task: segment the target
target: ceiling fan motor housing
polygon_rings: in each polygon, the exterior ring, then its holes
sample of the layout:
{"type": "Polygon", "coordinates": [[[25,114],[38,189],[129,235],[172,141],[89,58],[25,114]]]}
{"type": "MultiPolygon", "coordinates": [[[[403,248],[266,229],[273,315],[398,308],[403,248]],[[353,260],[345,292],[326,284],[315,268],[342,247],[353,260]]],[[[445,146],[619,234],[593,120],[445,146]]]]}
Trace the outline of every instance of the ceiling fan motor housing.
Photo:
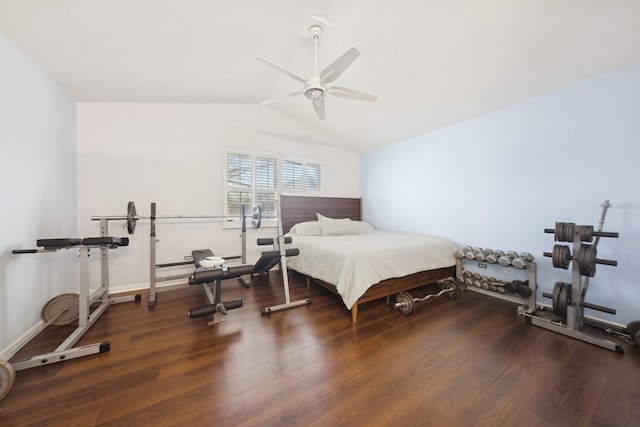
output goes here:
{"type": "Polygon", "coordinates": [[[308,99],[313,100],[317,100],[325,98],[326,93],[325,89],[319,80],[319,76],[312,76],[307,82],[304,89],[304,94],[308,99]]]}

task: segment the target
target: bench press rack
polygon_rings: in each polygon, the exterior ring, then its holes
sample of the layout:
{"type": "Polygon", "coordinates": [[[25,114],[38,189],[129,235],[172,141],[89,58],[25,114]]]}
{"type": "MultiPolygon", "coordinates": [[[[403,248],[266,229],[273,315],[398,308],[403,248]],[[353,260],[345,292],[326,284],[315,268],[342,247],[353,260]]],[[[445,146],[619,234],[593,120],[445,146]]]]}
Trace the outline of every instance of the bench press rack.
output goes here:
{"type": "MultiPolygon", "coordinates": [[[[138,217],[134,202],[129,202],[126,216],[93,216],[92,220],[99,221],[101,237],[107,236],[109,232],[108,225],[109,221],[125,221],[129,234],[134,234],[137,220],[142,218],[150,220],[149,265],[149,299],[148,304],[150,308],[155,306],[158,293],[185,287],[189,285],[188,280],[191,273],[182,273],[168,274],[163,276],[157,275],[160,269],[182,268],[193,265],[193,261],[189,260],[158,264],[156,256],[158,240],[156,230],[156,220],[202,219],[211,220],[230,220],[230,217],[206,215],[182,215],[160,216],[156,215],[156,202],[150,202],[150,217],[138,217]],[[157,286],[159,282],[174,282],[178,282],[159,287],[157,286]]],[[[240,259],[242,264],[246,264],[246,218],[245,205],[241,205],[241,255],[225,256],[225,260],[233,260],[240,259]]],[[[260,206],[255,206],[251,215],[251,222],[255,228],[260,228],[262,216],[260,206]]],[[[246,288],[250,288],[251,283],[243,277],[239,277],[238,281],[246,288]]]]}
{"type": "Polygon", "coordinates": [[[91,237],[89,238],[40,239],[36,242],[39,249],[27,249],[13,250],[12,254],[29,254],[49,252],[55,252],[61,249],[79,249],[80,264],[79,269],[79,294],[68,293],[59,295],[50,300],[42,310],[43,320],[35,328],[0,352],[0,400],[7,394],[15,376],[14,371],[21,370],[109,351],[111,342],[105,341],[78,347],[73,347],[112,304],[142,300],[139,294],[112,298],[109,293],[109,250],[128,245],[128,238],[110,237],[91,237]],[[15,354],[50,325],[67,325],[78,321],[78,326],[54,351],[9,363],[8,362],[15,354]],[[91,249],[101,249],[101,285],[91,292],[90,283],[89,258],[91,249]],[[91,312],[91,306],[97,305],[91,312]]]}
{"type": "MultiPolygon", "coordinates": [[[[183,287],[189,285],[188,280],[190,273],[161,276],[157,276],[157,270],[163,268],[193,265],[193,261],[185,261],[162,264],[156,264],[156,251],[158,241],[156,231],[156,203],[152,202],[150,207],[151,211],[150,222],[151,220],[150,231],[150,289],[148,307],[154,307],[156,302],[157,293],[183,287]],[[183,282],[157,288],[157,282],[161,281],[185,280],[186,278],[187,282],[183,282]]],[[[224,260],[240,259],[242,264],[246,264],[246,225],[245,206],[242,204],[241,227],[241,236],[242,244],[241,255],[237,256],[226,256],[224,260]]],[[[250,288],[251,283],[242,277],[238,277],[238,281],[246,288],[250,288]]]]}

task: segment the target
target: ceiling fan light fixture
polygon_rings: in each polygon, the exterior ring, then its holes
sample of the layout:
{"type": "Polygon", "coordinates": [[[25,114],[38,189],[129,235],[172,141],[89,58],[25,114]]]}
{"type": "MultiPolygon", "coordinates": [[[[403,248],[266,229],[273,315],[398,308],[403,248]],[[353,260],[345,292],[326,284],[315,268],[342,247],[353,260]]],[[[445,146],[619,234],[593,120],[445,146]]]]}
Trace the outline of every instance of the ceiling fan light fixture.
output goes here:
{"type": "Polygon", "coordinates": [[[323,99],[325,96],[325,91],[319,88],[311,88],[305,91],[305,95],[308,99],[313,100],[323,99]]]}

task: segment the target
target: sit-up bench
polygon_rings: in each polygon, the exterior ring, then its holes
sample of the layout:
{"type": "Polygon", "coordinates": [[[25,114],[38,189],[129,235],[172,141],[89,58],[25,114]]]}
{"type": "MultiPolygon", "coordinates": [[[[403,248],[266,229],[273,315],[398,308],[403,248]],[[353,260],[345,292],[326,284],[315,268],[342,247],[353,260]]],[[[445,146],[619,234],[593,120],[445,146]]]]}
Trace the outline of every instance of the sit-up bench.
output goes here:
{"type": "MultiPolygon", "coordinates": [[[[12,251],[13,254],[31,254],[57,251],[63,249],[76,249],[80,251],[79,280],[79,293],[67,293],[56,296],[46,303],[41,312],[42,320],[29,334],[13,343],[0,352],[0,377],[14,378],[13,370],[21,370],[109,351],[111,346],[109,341],[75,347],[74,346],[108,308],[115,303],[134,301],[141,301],[140,294],[117,297],[111,297],[109,293],[109,250],[129,245],[129,238],[111,237],[104,237],[37,239],[37,249],[17,249],[12,251]],[[77,322],[78,326],[54,351],[9,363],[7,362],[23,347],[50,325],[58,326],[69,325],[77,322]],[[89,257],[91,249],[99,249],[101,253],[101,285],[92,291],[90,284],[89,257]]],[[[6,382],[0,381],[0,400],[7,393],[12,381],[6,382]]]]}

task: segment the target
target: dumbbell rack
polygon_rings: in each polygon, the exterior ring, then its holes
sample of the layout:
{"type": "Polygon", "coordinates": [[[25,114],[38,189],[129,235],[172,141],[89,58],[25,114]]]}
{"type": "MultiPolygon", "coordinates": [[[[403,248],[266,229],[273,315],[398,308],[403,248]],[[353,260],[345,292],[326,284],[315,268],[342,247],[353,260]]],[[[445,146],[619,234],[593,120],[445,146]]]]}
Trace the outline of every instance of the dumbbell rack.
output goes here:
{"type": "Polygon", "coordinates": [[[519,311],[530,324],[623,354],[622,346],[614,342],[587,334],[582,331],[585,322],[584,315],[584,308],[594,309],[612,314],[616,313],[615,309],[588,303],[584,301],[588,285],[588,279],[595,276],[595,264],[617,265],[616,261],[596,259],[595,251],[600,237],[618,237],[618,233],[603,232],[602,228],[606,211],[609,206],[609,202],[605,200],[598,230],[594,232],[592,226],[576,226],[571,223],[556,223],[555,229],[545,229],[545,233],[555,235],[555,240],[573,243],[573,257],[569,254],[567,246],[556,245],[553,253],[547,253],[543,255],[553,258],[554,267],[566,269],[572,261],[572,283],[556,282],[553,294],[543,293],[543,296],[553,300],[553,313],[541,306],[534,313],[519,311]],[[591,246],[583,242],[590,242],[594,235],[596,240],[591,246]]]}
{"type": "Polygon", "coordinates": [[[492,297],[508,301],[520,305],[526,313],[535,311],[535,298],[537,278],[537,264],[533,261],[529,261],[523,264],[523,268],[516,268],[511,265],[499,265],[475,259],[475,260],[457,256],[456,265],[456,277],[458,282],[462,282],[466,289],[492,297]],[[517,294],[513,294],[501,293],[480,287],[474,286],[469,286],[469,283],[463,280],[465,268],[465,264],[476,262],[479,269],[486,269],[491,265],[497,268],[503,268],[502,277],[510,273],[512,275],[516,272],[526,272],[530,292],[528,296],[524,296],[517,294]],[[507,273],[508,269],[513,270],[507,273]]]}

